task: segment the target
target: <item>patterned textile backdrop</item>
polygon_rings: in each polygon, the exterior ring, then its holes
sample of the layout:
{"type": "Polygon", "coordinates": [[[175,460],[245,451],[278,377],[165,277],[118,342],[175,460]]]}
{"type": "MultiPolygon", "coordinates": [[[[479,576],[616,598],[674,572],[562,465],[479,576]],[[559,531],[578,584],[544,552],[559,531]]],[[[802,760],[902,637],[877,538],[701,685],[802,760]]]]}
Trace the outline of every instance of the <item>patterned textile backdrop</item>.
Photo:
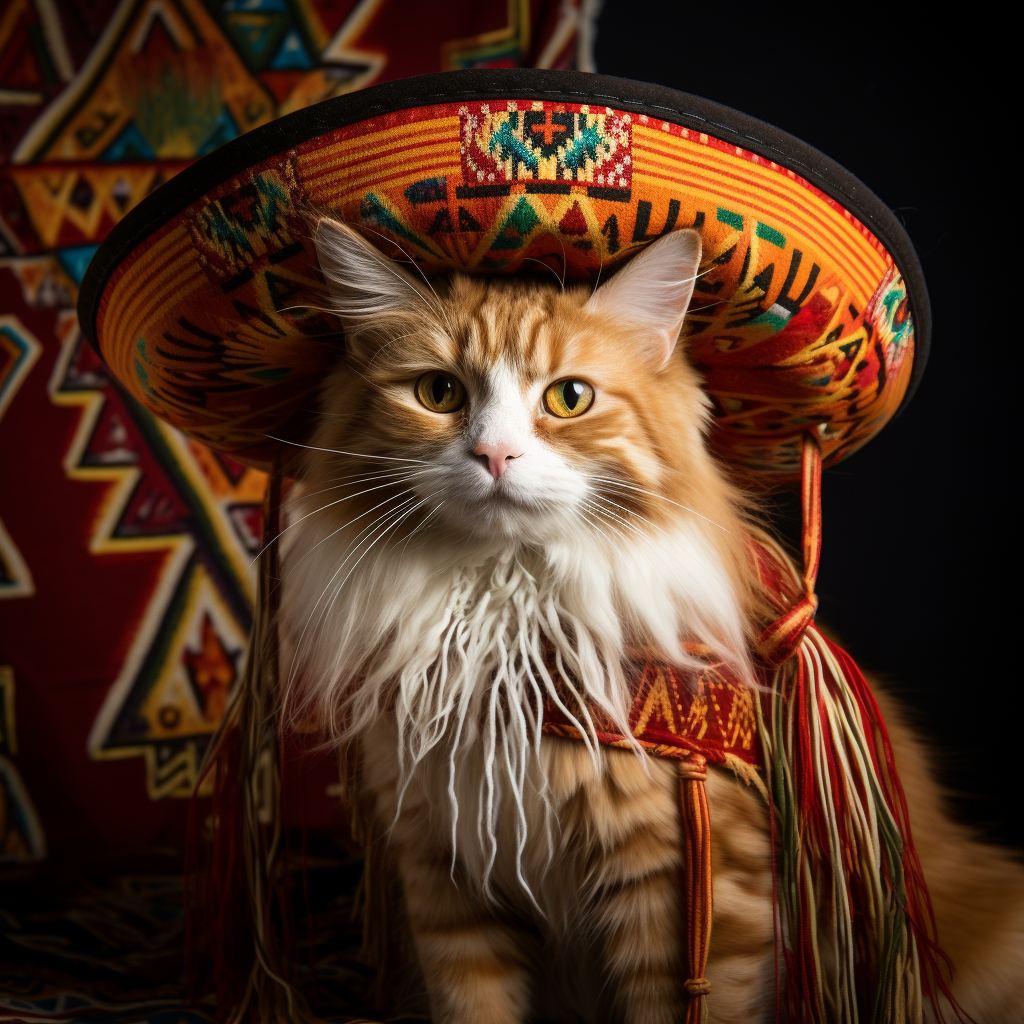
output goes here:
{"type": "MultiPolygon", "coordinates": [[[[452,68],[531,66],[588,69],[593,10],[586,0],[5,0],[0,5],[0,861],[38,859],[55,852],[81,854],[115,846],[164,843],[180,847],[186,806],[199,761],[243,660],[253,597],[253,576],[248,570],[260,538],[263,474],[210,452],[157,421],[114,385],[80,333],[74,309],[81,275],[100,242],[127,210],[196,158],[257,125],[316,101],[390,79],[452,68]]],[[[330,824],[330,761],[302,762],[312,823],[330,824]]]]}

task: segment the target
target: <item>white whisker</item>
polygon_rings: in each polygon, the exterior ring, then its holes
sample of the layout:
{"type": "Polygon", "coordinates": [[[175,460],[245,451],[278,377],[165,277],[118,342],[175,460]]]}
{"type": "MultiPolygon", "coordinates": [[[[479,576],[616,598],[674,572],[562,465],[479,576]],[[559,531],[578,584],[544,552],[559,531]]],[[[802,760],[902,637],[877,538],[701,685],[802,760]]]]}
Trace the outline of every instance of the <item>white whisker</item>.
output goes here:
{"type": "MultiPolygon", "coordinates": [[[[327,591],[333,584],[351,555],[352,551],[350,545],[350,553],[342,561],[328,582],[316,604],[310,614],[297,642],[294,661],[298,661],[304,639],[310,620],[319,607],[327,591]]],[[[405,503],[413,501],[414,497],[408,497],[403,503],[371,523],[357,534],[357,538],[372,528],[383,519],[395,514],[405,503]]]]}
{"type": "MultiPolygon", "coordinates": [[[[344,502],[369,493],[391,486],[395,486],[404,481],[398,480],[393,482],[389,482],[348,495],[319,507],[303,515],[284,528],[270,541],[260,551],[248,566],[250,570],[266,549],[273,543],[278,540],[286,533],[310,517],[344,502]]],[[[335,488],[326,488],[312,493],[314,494],[335,488]]],[[[301,499],[307,497],[312,495],[303,495],[301,499]]]]}
{"type": "Polygon", "coordinates": [[[308,445],[267,434],[262,435],[271,440],[308,450],[317,451],[358,458],[377,459],[377,460],[427,465],[431,464],[426,460],[401,458],[397,457],[374,455],[308,445]]]}
{"type": "Polygon", "coordinates": [[[658,498],[690,513],[731,535],[731,531],[691,508],[666,497],[656,492],[625,483],[613,478],[588,474],[588,479],[617,486],[627,490],[658,498]]]}
{"type": "Polygon", "coordinates": [[[297,559],[289,564],[290,572],[318,547],[366,516],[401,497],[405,492],[401,492],[388,498],[350,520],[314,544],[297,559]]]}
{"type": "Polygon", "coordinates": [[[658,531],[664,536],[668,537],[670,535],[660,526],[638,512],[621,505],[613,501],[606,496],[596,492],[593,497],[600,503],[614,507],[648,525],[653,529],[658,531]]]}
{"type": "Polygon", "coordinates": [[[617,523],[639,536],[644,535],[634,526],[608,510],[602,508],[595,503],[587,501],[587,504],[591,511],[599,517],[610,521],[609,526],[617,532],[620,537],[626,537],[622,532],[610,523],[617,523]]]}
{"type": "MultiPolygon", "coordinates": [[[[445,503],[442,499],[410,533],[406,540],[403,550],[408,547],[408,544],[415,535],[425,528],[427,523],[430,519],[445,503]]],[[[433,494],[427,497],[433,497],[436,495],[433,494]]]]}

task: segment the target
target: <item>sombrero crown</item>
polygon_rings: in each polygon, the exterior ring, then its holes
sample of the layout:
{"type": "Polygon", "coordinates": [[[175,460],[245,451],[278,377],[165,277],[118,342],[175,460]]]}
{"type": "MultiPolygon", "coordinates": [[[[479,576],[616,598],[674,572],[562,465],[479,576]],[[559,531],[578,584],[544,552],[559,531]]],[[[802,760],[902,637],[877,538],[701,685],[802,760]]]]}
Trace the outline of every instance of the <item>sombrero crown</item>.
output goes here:
{"type": "Polygon", "coordinates": [[[512,273],[546,263],[567,280],[591,282],[667,231],[695,227],[702,235],[704,259],[686,328],[688,355],[703,374],[717,414],[716,446],[738,468],[775,480],[799,474],[801,435],[813,430],[828,464],[866,444],[907,400],[924,365],[929,313],[923,278],[908,237],[885,205],[849,173],[817,151],[771,126],[708,101],[652,85],[574,72],[512,70],[452,72],[395,82],[321,103],[256,129],[187,168],[131,212],[101,246],[83,282],[78,306],[83,330],[127,389],[154,413],[208,445],[254,465],[270,462],[279,437],[300,441],[313,414],[315,389],[338,357],[338,325],[320,313],[324,286],[310,238],[309,210],[326,210],[359,226],[384,250],[400,249],[426,272],[512,273]]]}

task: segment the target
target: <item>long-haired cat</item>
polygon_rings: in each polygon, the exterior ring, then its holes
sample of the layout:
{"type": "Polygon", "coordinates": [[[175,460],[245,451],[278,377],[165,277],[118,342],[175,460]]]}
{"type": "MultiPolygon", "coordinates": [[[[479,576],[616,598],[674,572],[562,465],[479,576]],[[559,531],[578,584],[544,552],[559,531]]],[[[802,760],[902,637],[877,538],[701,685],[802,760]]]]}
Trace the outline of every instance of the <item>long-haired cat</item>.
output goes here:
{"type": "MultiPolygon", "coordinates": [[[[531,1019],[667,1024],[682,1017],[681,850],[676,765],[595,743],[590,712],[598,708],[625,733],[630,696],[624,667],[636,653],[686,667],[688,640],[710,645],[740,678],[756,686],[748,652],[766,614],[743,544],[751,522],[746,501],[708,450],[709,402],[677,342],[700,263],[700,238],[695,232],[675,232],[650,245],[596,291],[500,277],[419,280],[341,223],[322,219],[314,238],[335,311],[346,333],[345,357],[323,387],[320,421],[300,474],[301,496],[293,502],[283,607],[293,707],[360,752],[357,796],[388,845],[434,1020],[440,1024],[521,1024],[531,1019]],[[541,736],[544,697],[558,699],[589,742],[541,736]],[[554,687],[551,658],[579,688],[554,687]]],[[[882,697],[944,948],[955,966],[953,992],[979,1024],[1024,1021],[1024,869],[948,819],[921,748],[882,697]]],[[[714,770],[707,781],[713,834],[714,913],[707,1003],[711,1022],[769,1021],[774,1015],[775,970],[769,821],[763,798],[728,772],[714,770]]]]}

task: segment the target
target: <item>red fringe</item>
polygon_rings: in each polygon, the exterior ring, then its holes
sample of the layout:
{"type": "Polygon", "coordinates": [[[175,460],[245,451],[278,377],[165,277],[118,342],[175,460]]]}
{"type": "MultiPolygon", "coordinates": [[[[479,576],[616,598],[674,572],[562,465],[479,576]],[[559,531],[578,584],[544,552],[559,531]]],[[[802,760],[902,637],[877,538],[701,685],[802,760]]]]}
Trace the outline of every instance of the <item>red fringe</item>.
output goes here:
{"type": "Polygon", "coordinates": [[[973,1022],[952,995],[947,980],[952,978],[952,963],[939,945],[934,910],[912,833],[906,798],[899,776],[891,743],[882,713],[872,692],[856,663],[846,651],[824,637],[825,642],[840,664],[861,711],[865,733],[875,739],[870,750],[877,776],[882,784],[884,796],[902,837],[904,884],[907,900],[905,911],[916,941],[921,962],[922,996],[936,1006],[940,995],[946,998],[960,1022],[973,1022]]]}
{"type": "Polygon", "coordinates": [[[276,726],[278,683],[276,613],[279,602],[277,544],[281,490],[280,466],[273,465],[264,501],[264,527],[254,623],[245,675],[240,681],[196,783],[190,807],[185,866],[186,968],[190,1000],[196,1000],[212,987],[216,994],[218,1020],[249,1021],[285,1005],[290,1018],[302,1010],[291,982],[295,950],[295,924],[289,889],[287,834],[283,824],[283,736],[276,726]],[[273,740],[276,759],[272,780],[259,779],[261,785],[276,784],[276,805],[271,823],[259,823],[253,788],[263,752],[273,740]],[[210,810],[200,829],[200,790],[209,778],[213,782],[210,810]]]}
{"type": "Polygon", "coordinates": [[[222,735],[217,752],[210,758],[198,780],[189,808],[185,871],[185,954],[189,1001],[196,1002],[212,987],[215,991],[219,1016],[244,1002],[255,955],[251,928],[243,926],[250,918],[249,897],[244,883],[245,871],[242,854],[243,834],[241,817],[242,801],[239,778],[239,745],[236,731],[222,735]],[[206,800],[198,795],[199,789],[212,774],[213,790],[207,814],[201,818],[206,800]]]}

